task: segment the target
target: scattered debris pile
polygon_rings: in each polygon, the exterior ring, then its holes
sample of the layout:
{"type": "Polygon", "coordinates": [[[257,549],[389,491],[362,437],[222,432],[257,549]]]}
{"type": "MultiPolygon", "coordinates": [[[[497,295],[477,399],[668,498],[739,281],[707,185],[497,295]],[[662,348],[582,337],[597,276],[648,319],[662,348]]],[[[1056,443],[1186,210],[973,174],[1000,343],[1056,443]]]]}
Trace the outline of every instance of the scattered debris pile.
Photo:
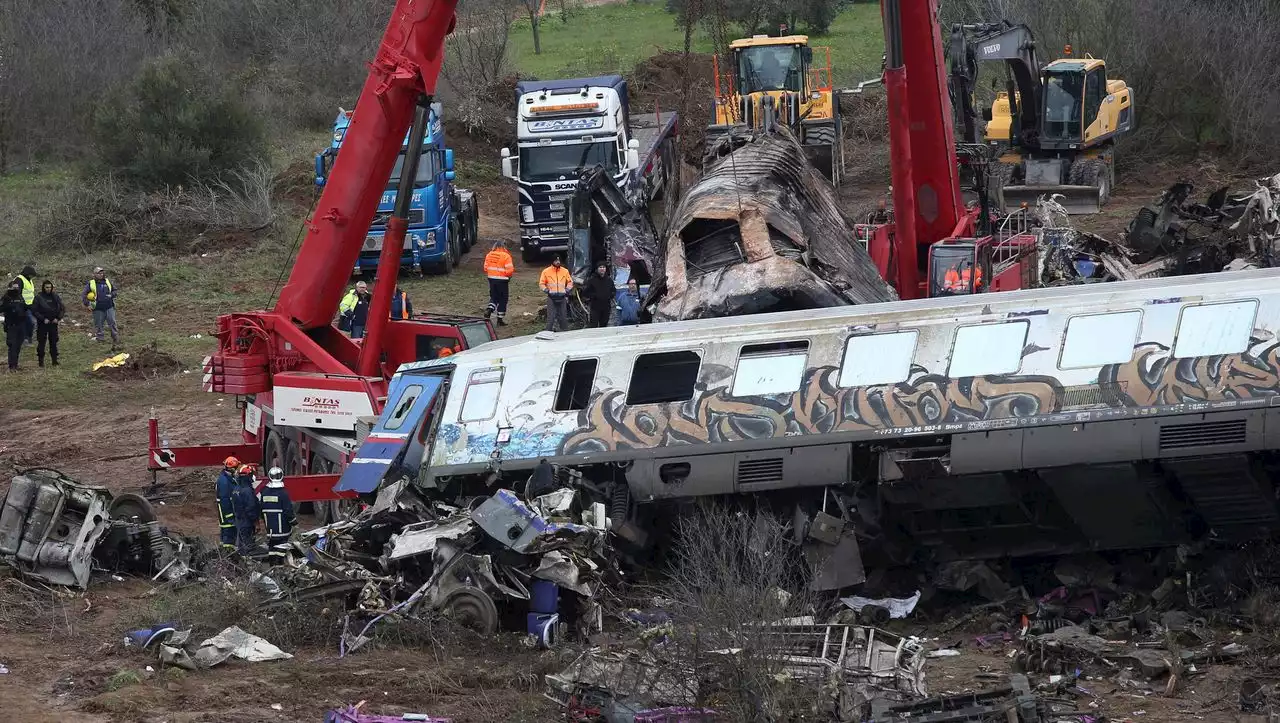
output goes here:
{"type": "Polygon", "coordinates": [[[602,609],[597,600],[607,576],[619,574],[606,553],[604,534],[607,516],[602,504],[583,507],[575,489],[559,489],[526,502],[512,490],[500,489],[492,497],[472,499],[458,506],[428,500],[404,479],[381,490],[374,504],[356,516],[303,534],[293,545],[295,563],[272,574],[282,590],[266,607],[300,600],[333,597],[354,598],[353,610],[369,619],[358,631],[354,625],[343,635],[343,654],[353,652],[368,642],[370,629],[388,616],[422,616],[440,612],[486,635],[496,631],[504,613],[526,614],[527,629],[543,647],[552,647],[570,625],[583,637],[602,629],[602,609]]]}
{"type": "Polygon", "coordinates": [[[1040,250],[1041,283],[1046,286],[1149,278],[1272,267],[1280,254],[1280,174],[1255,181],[1252,192],[1232,196],[1227,186],[1214,191],[1203,203],[1190,200],[1195,186],[1183,181],[1168,187],[1152,205],[1142,208],[1128,226],[1123,245],[1070,227],[1066,221],[1057,221],[1056,200],[1041,199],[1042,230],[1040,250]]]}
{"type": "MultiPolygon", "coordinates": [[[[566,263],[576,284],[583,284],[600,261],[607,260],[611,268],[625,270],[627,278],[636,278],[640,285],[649,284],[659,259],[658,235],[647,211],[635,198],[629,198],[617,185],[608,171],[601,166],[595,166],[582,172],[579,182],[569,202],[570,242],[566,263]]],[[[677,186],[664,194],[664,202],[669,204],[679,195],[677,186]]],[[[672,184],[678,184],[678,179],[672,179],[672,184]]],[[[615,279],[622,285],[625,279],[615,279]]]]}
{"type": "Polygon", "coordinates": [[[33,468],[14,476],[0,512],[0,558],[21,574],[46,583],[85,589],[93,567],[132,574],[179,579],[190,573],[194,563],[203,557],[204,544],[199,540],[171,536],[166,528],[160,526],[148,501],[134,494],[114,496],[105,488],[82,484],[54,470],[33,468]]]}
{"type": "Polygon", "coordinates": [[[262,662],[286,660],[294,657],[262,638],[251,634],[235,626],[224,629],[218,635],[208,638],[197,644],[192,636],[192,629],[178,630],[174,624],[161,624],[149,628],[130,631],[123,640],[126,648],[135,648],[155,653],[161,664],[174,666],[186,670],[200,670],[218,666],[233,657],[249,662],[262,662]]]}
{"type": "Polygon", "coordinates": [[[732,135],[719,139],[707,152],[712,157],[703,176],[691,186],[667,224],[662,263],[648,302],[656,302],[655,320],[662,321],[732,316],[765,312],[890,301],[897,298],[861,245],[848,243],[854,233],[839,208],[834,190],[813,168],[795,137],[784,127],[767,133],[732,135]]]}
{"type": "Polygon", "coordinates": [[[923,645],[914,638],[903,637],[871,627],[839,624],[815,624],[809,620],[762,623],[732,647],[694,651],[687,643],[697,637],[698,631],[685,629],[677,623],[666,622],[648,629],[629,645],[619,648],[591,648],[560,673],[546,676],[545,696],[565,708],[575,720],[633,720],[656,720],[640,716],[678,709],[690,721],[730,720],[714,709],[699,707],[699,702],[718,699],[721,686],[739,684],[741,676],[736,664],[741,656],[755,656],[754,662],[766,666],[772,679],[792,681],[826,702],[818,706],[839,721],[862,720],[873,707],[916,700],[926,695],[923,668],[925,658],[923,645]]]}

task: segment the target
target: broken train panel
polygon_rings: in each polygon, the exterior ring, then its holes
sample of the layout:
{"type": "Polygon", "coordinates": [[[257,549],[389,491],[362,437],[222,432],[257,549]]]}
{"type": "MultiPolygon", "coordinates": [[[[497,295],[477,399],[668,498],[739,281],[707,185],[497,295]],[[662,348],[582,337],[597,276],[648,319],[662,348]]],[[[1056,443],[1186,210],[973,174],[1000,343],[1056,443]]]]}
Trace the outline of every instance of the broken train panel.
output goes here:
{"type": "Polygon", "coordinates": [[[419,484],[455,494],[487,487],[495,479],[516,487],[543,458],[582,480],[618,523],[643,523],[653,504],[714,495],[765,494],[799,508],[811,536],[835,547],[855,528],[898,549],[929,548],[940,556],[981,557],[1168,545],[1201,537],[1246,538],[1280,528],[1272,487],[1273,453],[1280,448],[1280,289],[1280,272],[1266,270],[1011,292],[995,296],[934,299],[574,332],[500,341],[440,361],[407,365],[402,373],[443,375],[448,381],[442,408],[422,429],[435,429],[419,484]]]}
{"type": "Polygon", "coordinates": [[[665,321],[888,301],[895,298],[839,209],[834,190],[811,166],[802,148],[785,128],[771,133],[721,138],[718,158],[688,190],[668,223],[657,290],[648,301],[657,302],[654,320],[665,321]]]}

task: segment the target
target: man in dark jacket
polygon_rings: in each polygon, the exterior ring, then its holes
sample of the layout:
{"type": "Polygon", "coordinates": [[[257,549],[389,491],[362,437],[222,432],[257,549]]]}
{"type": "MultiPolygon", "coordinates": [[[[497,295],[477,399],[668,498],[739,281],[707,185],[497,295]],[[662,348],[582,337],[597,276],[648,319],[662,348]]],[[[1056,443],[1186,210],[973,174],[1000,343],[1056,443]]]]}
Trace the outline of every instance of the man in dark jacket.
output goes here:
{"type": "Polygon", "coordinates": [[[55,291],[52,281],[44,280],[41,291],[36,296],[31,310],[36,320],[37,330],[37,349],[38,365],[43,368],[47,342],[53,367],[58,365],[59,352],[58,350],[60,323],[65,314],[65,307],[60,297],[55,291]]]}
{"type": "Polygon", "coordinates": [[[397,286],[394,292],[391,307],[390,317],[393,319],[410,319],[413,315],[413,306],[411,301],[407,294],[401,287],[397,286]]]}
{"type": "Polygon", "coordinates": [[[268,482],[261,495],[261,506],[266,531],[269,563],[273,565],[280,565],[286,563],[288,541],[297,520],[292,501],[283,482],[284,472],[280,467],[272,467],[268,473],[268,482]]]}
{"type": "Polygon", "coordinates": [[[3,325],[8,351],[8,368],[10,372],[17,371],[20,352],[26,336],[28,312],[28,306],[23,299],[22,292],[22,284],[15,279],[9,284],[8,288],[0,302],[0,314],[4,316],[3,325]]]}
{"type": "Polygon", "coordinates": [[[351,312],[351,339],[358,339],[363,338],[368,316],[371,299],[371,293],[367,290],[367,286],[362,289],[362,284],[357,284],[355,304],[351,312]]]}
{"type": "Polygon", "coordinates": [[[232,502],[237,533],[237,549],[241,555],[248,555],[255,551],[255,543],[254,538],[257,522],[261,514],[260,505],[255,492],[253,469],[250,465],[242,465],[236,478],[236,484],[232,491],[232,502]]]}
{"type": "Polygon", "coordinates": [[[235,456],[229,456],[224,461],[224,468],[217,478],[216,483],[216,501],[219,519],[219,533],[221,549],[225,553],[235,552],[236,548],[236,521],[233,502],[233,494],[236,484],[236,475],[241,462],[235,456]]]}
{"type": "Polygon", "coordinates": [[[28,308],[25,329],[25,342],[28,344],[32,343],[36,325],[36,321],[31,309],[34,304],[36,295],[34,286],[35,270],[31,264],[27,264],[22,271],[14,280],[19,283],[21,295],[28,308]]]}
{"type": "Polygon", "coordinates": [[[617,295],[618,321],[618,326],[636,325],[640,323],[639,314],[641,306],[638,283],[635,279],[629,279],[625,289],[619,291],[617,295]]]}
{"type": "Polygon", "coordinates": [[[607,265],[603,261],[596,265],[596,272],[589,277],[585,284],[585,295],[589,305],[590,316],[588,328],[598,328],[607,326],[614,303],[615,287],[613,280],[609,277],[607,265]]]}
{"type": "Polygon", "coordinates": [[[114,303],[118,290],[111,280],[107,278],[103,267],[95,267],[94,277],[88,281],[82,294],[82,304],[92,310],[97,342],[104,340],[104,326],[110,329],[113,351],[119,342],[119,337],[114,303]]]}

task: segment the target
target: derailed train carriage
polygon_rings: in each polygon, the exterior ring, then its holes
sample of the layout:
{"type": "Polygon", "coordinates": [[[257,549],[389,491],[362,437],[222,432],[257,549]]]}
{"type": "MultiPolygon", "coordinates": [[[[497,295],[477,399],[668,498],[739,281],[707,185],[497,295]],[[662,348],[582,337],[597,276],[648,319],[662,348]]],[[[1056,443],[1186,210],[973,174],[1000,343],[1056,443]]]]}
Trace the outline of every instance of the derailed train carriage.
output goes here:
{"type": "Polygon", "coordinates": [[[401,475],[451,494],[524,478],[544,458],[608,503],[616,528],[642,540],[646,510],[664,502],[718,495],[765,493],[797,507],[797,519],[835,520],[849,533],[883,542],[878,548],[929,550],[936,560],[1163,546],[1201,538],[1244,539],[1272,533],[1280,522],[1273,485],[1280,431],[1280,271],[1264,270],[890,303],[550,334],[493,342],[444,359],[404,365],[394,378],[385,412],[338,486],[366,493],[401,475]]]}

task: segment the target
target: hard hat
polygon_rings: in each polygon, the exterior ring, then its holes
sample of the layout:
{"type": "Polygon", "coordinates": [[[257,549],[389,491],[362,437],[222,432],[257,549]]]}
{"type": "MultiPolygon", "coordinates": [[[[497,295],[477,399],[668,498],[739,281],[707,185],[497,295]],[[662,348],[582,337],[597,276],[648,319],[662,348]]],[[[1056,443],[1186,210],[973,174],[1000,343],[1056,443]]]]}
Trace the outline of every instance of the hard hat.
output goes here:
{"type": "Polygon", "coordinates": [[[284,471],[279,467],[272,467],[268,472],[268,479],[272,482],[282,482],[284,477],[284,471]]]}
{"type": "Polygon", "coordinates": [[[234,456],[228,456],[224,461],[224,467],[229,468],[236,468],[241,464],[239,460],[234,456]]]}

